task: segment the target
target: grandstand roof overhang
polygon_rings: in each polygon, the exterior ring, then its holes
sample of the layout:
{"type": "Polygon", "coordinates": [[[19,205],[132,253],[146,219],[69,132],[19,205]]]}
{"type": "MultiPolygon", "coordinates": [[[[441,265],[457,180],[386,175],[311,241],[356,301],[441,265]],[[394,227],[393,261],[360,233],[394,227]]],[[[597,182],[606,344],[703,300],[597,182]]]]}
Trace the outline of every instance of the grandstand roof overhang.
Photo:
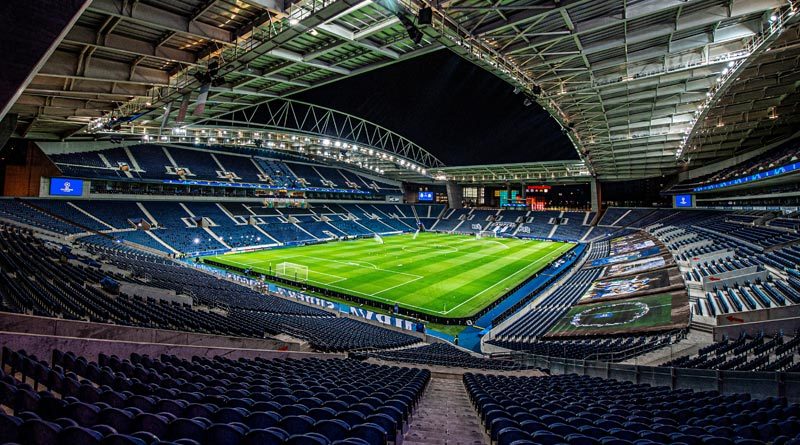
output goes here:
{"type": "Polygon", "coordinates": [[[289,4],[268,0],[93,0],[11,109],[20,116],[16,136],[43,139],[94,137],[93,131],[109,123],[129,132],[137,126],[158,127],[159,134],[172,131],[184,97],[190,101],[184,125],[202,127],[251,110],[253,106],[446,47],[501,77],[543,106],[562,126],[589,172],[605,180],[633,179],[675,172],[712,103],[737,82],[723,73],[740,73],[766,50],[764,42],[775,40],[796,19],[787,0],[449,0],[435,3],[433,25],[422,27],[422,42],[414,44],[393,9],[415,14],[425,0],[302,0],[289,4]],[[221,63],[204,112],[196,106],[200,84],[194,74],[205,73],[213,59],[221,63]],[[167,108],[170,116],[162,130],[161,122],[167,108]]]}
{"type": "Polygon", "coordinates": [[[697,109],[712,95],[721,93],[717,80],[731,63],[736,65],[758,56],[760,42],[776,31],[782,31],[791,4],[786,0],[565,0],[558,2],[539,0],[449,0],[432,5],[440,21],[439,39],[449,48],[493,72],[536,100],[560,123],[591,171],[601,179],[618,180],[648,177],[674,172],[678,167],[686,134],[695,127],[697,109]]]}
{"type": "Polygon", "coordinates": [[[550,184],[568,184],[587,183],[592,180],[592,176],[583,161],[551,161],[547,162],[484,165],[455,167],[447,167],[434,169],[434,178],[441,181],[451,181],[465,185],[494,185],[543,183],[550,184]]]}
{"type": "Polygon", "coordinates": [[[185,124],[199,124],[268,100],[286,97],[298,92],[440,49],[442,45],[425,36],[419,44],[412,43],[404,26],[393,12],[371,0],[301,0],[293,2],[266,0],[93,0],[30,83],[11,110],[20,115],[16,136],[40,139],[65,139],[91,135],[92,128],[110,121],[123,129],[144,121],[159,122],[171,102],[169,127],[173,126],[184,97],[188,97],[190,104],[185,124]],[[208,72],[211,61],[220,62],[215,80],[209,91],[205,111],[199,112],[196,103],[201,83],[194,75],[208,72]]]}
{"type": "Polygon", "coordinates": [[[796,20],[786,21],[785,30],[766,43],[762,51],[736,72],[730,74],[735,79],[723,94],[718,95],[702,114],[694,130],[688,139],[683,157],[686,163],[693,166],[728,158],[779,142],[797,135],[800,127],[800,94],[797,89],[800,84],[800,23],[796,20]]]}

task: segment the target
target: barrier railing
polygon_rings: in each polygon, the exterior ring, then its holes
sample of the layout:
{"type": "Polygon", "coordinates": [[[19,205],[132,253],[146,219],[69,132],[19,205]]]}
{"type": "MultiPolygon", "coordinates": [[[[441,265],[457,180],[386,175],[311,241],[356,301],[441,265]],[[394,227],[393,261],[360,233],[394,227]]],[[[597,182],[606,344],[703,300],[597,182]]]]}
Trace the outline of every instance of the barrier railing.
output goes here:
{"type": "Polygon", "coordinates": [[[552,375],[569,374],[576,374],[657,386],[668,387],[672,389],[691,389],[697,391],[716,390],[723,394],[746,393],[755,398],[761,398],[774,396],[787,398],[789,402],[800,402],[800,373],[784,372],[711,370],[633,365],[591,360],[580,360],[541,356],[520,352],[512,352],[492,355],[493,358],[508,357],[522,364],[548,369],[552,375]]]}

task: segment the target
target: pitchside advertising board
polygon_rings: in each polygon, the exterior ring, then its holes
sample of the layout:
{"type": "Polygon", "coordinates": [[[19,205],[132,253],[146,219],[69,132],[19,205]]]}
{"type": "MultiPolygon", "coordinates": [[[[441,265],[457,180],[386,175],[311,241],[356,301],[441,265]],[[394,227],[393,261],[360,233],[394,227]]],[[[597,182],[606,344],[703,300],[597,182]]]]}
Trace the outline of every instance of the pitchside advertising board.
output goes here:
{"type": "Polygon", "coordinates": [[[49,196],[82,196],[83,192],[83,180],[68,178],[51,178],[50,183],[49,196]]]}
{"type": "Polygon", "coordinates": [[[344,313],[357,317],[378,322],[385,325],[389,325],[409,331],[420,332],[418,323],[384,314],[377,313],[363,308],[354,307],[341,303],[334,302],[306,294],[302,292],[281,287],[268,282],[268,288],[270,292],[274,293],[286,298],[289,298],[344,313]]]}
{"type": "Polygon", "coordinates": [[[693,195],[689,194],[683,194],[679,195],[675,195],[675,207],[680,208],[689,208],[693,207],[693,195]]]}

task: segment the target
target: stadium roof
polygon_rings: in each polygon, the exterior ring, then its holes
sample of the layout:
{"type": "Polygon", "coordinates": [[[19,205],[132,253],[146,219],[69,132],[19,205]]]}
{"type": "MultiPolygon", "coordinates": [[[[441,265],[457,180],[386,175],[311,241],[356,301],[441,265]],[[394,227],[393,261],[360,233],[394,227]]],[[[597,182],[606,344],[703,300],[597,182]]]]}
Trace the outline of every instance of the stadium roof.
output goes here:
{"type": "Polygon", "coordinates": [[[773,41],[769,43],[766,49],[730,75],[737,79],[724,94],[719,96],[705,111],[688,142],[683,158],[691,165],[725,158],[769,145],[795,135],[800,127],[800,95],[797,90],[800,83],[800,24],[795,22],[773,41]]]}
{"type": "Polygon", "coordinates": [[[587,183],[591,178],[591,174],[583,161],[552,161],[546,162],[484,165],[456,167],[446,167],[433,170],[435,179],[448,180],[463,184],[475,183],[485,185],[495,185],[528,183],[540,181],[550,183],[587,183]]]}
{"type": "MultiPolygon", "coordinates": [[[[203,125],[249,107],[436,50],[444,46],[501,77],[542,105],[563,127],[590,171],[603,179],[630,179],[674,172],[696,146],[712,144],[699,136],[709,111],[743,75],[758,75],[759,66],[784,73],[797,65],[753,63],[796,19],[787,0],[455,0],[435,3],[433,26],[422,26],[422,40],[416,45],[399,17],[414,15],[423,3],[406,0],[301,0],[285,8],[272,0],[93,0],[11,110],[20,114],[19,136],[64,139],[102,128],[113,111],[113,123],[131,129],[146,127],[159,132],[165,107],[172,102],[169,126],[174,126],[182,98],[189,93],[191,105],[184,126],[203,125]],[[197,78],[211,71],[214,78],[205,112],[194,114],[200,82],[197,78]],[[218,59],[219,69],[208,69],[218,59]]],[[[719,145],[734,146],[742,135],[733,128],[717,135],[719,145]]],[[[790,75],[774,75],[763,82],[775,81],[784,86],[795,82],[790,75]]],[[[695,160],[725,155],[717,149],[696,155],[695,160]]]]}

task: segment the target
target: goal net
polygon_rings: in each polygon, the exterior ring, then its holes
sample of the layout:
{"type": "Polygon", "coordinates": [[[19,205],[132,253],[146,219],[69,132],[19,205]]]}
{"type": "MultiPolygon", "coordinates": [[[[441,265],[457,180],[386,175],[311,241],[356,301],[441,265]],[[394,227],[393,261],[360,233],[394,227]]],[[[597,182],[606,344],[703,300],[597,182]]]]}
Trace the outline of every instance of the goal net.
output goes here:
{"type": "Polygon", "coordinates": [[[276,276],[285,278],[296,281],[308,281],[308,267],[303,265],[289,262],[282,262],[277,265],[276,270],[276,276]]]}
{"type": "Polygon", "coordinates": [[[376,233],[373,238],[376,243],[380,244],[384,244],[384,240],[383,239],[380,235],[376,233]]]}
{"type": "Polygon", "coordinates": [[[497,234],[493,231],[480,231],[476,233],[476,239],[491,238],[496,238],[497,234]]]}

